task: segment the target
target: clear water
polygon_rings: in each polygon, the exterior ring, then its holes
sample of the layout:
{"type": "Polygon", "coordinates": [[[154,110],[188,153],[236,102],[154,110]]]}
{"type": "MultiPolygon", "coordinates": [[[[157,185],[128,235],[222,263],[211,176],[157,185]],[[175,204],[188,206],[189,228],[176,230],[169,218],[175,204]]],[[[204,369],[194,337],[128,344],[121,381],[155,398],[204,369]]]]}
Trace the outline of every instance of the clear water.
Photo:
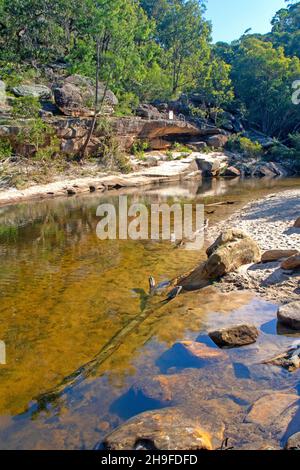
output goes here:
{"type": "MultiPolygon", "coordinates": [[[[26,203],[0,208],[0,338],[6,345],[7,365],[0,365],[0,449],[89,449],[125,420],[143,411],[167,406],[158,393],[150,392],[152,378],[158,376],[172,378],[174,384],[168,406],[178,405],[193,413],[209,400],[216,400],[216,409],[229,421],[234,413],[247,410],[254,390],[291,388],[297,390],[299,375],[252,366],[259,357],[290,344],[290,337],[277,335],[275,319],[276,306],[240,292],[223,295],[214,287],[182,295],[167,305],[155,307],[143,318],[143,292],[147,291],[149,274],[160,280],[170,279],[189,270],[205,258],[205,254],[175,249],[169,242],[100,241],[96,236],[96,207],[105,200],[118,205],[118,194],[109,193],[26,203]],[[260,350],[255,346],[229,352],[230,363],[227,368],[203,364],[200,368],[179,355],[174,344],[186,338],[208,343],[207,331],[229,321],[249,319],[261,327],[260,350]],[[97,361],[98,354],[105,344],[112,344],[112,352],[105,361],[97,361]],[[78,368],[89,363],[86,375],[77,378],[78,368]],[[125,331],[119,344],[113,339],[119,331],[125,331]],[[140,319],[133,328],[128,328],[134,318],[140,319]],[[201,382],[201,393],[192,386],[201,382]],[[70,381],[75,371],[75,382],[70,381]]],[[[194,201],[206,203],[233,201],[233,205],[216,206],[208,216],[212,224],[227,217],[246,202],[280,189],[300,187],[300,180],[240,181],[209,180],[202,183],[186,183],[179,186],[164,186],[151,190],[129,193],[129,202],[194,201]]]]}

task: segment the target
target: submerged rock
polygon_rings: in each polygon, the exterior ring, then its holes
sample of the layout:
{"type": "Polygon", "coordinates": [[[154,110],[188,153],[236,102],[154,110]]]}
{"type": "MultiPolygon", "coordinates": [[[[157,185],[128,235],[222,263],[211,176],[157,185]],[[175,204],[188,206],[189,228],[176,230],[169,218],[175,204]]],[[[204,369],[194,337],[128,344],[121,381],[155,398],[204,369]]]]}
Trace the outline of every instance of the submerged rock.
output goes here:
{"type": "Polygon", "coordinates": [[[212,348],[202,343],[195,342],[191,341],[182,341],[184,342],[176,343],[176,345],[183,348],[184,352],[193,357],[202,360],[220,359],[223,360],[227,358],[225,353],[217,349],[212,348]]]}
{"type": "Polygon", "coordinates": [[[292,329],[296,330],[300,330],[300,301],[295,301],[297,302],[292,302],[283,306],[279,308],[278,313],[278,321],[283,324],[292,329]]]}
{"type": "Polygon", "coordinates": [[[252,325],[244,324],[246,325],[238,325],[230,327],[217,330],[209,333],[210,338],[220,347],[236,347],[243,346],[255,343],[259,335],[259,333],[256,327],[252,325]]]}
{"type": "Polygon", "coordinates": [[[221,441],[223,437],[224,428],[216,423],[214,435],[201,423],[201,419],[192,419],[186,416],[180,409],[175,408],[163,409],[165,410],[146,412],[141,414],[128,421],[112,433],[106,437],[103,443],[103,448],[110,450],[133,450],[142,449],[175,450],[213,450],[214,447],[213,442],[214,437],[221,441]]]}
{"type": "Polygon", "coordinates": [[[299,403],[299,395],[288,393],[273,393],[264,396],[255,402],[252,406],[245,420],[246,423],[254,423],[264,427],[268,427],[272,425],[276,425],[276,420],[279,420],[280,426],[283,432],[288,425],[291,419],[291,414],[287,411],[297,410],[299,403]]]}
{"type": "Polygon", "coordinates": [[[285,450],[300,450],[300,432],[298,432],[290,437],[287,442],[285,448],[285,450]]]}

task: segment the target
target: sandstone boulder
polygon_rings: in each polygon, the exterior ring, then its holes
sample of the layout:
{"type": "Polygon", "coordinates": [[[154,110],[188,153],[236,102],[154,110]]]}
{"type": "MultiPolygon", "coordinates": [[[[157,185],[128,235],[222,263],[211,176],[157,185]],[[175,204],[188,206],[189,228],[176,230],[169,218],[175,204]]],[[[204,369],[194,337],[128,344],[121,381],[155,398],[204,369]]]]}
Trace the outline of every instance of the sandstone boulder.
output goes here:
{"type": "Polygon", "coordinates": [[[46,100],[51,99],[52,95],[51,89],[46,86],[37,84],[31,84],[29,85],[21,85],[17,86],[12,89],[13,93],[18,97],[32,97],[37,98],[42,100],[46,100]]]}
{"type": "Polygon", "coordinates": [[[217,349],[212,348],[202,343],[195,342],[191,341],[182,341],[184,342],[177,343],[176,346],[180,346],[187,355],[195,359],[204,360],[223,360],[227,358],[225,353],[217,349]]]}
{"type": "MultiPolygon", "coordinates": [[[[127,422],[105,438],[101,448],[109,450],[173,450],[214,450],[213,437],[210,432],[206,428],[202,426],[200,419],[192,419],[186,416],[180,409],[174,408],[168,408],[163,410],[147,412],[140,414],[127,422]]],[[[224,429],[216,426],[215,434],[219,439],[223,437],[224,429]]]]}
{"type": "Polygon", "coordinates": [[[254,170],[252,174],[255,177],[264,178],[262,177],[271,178],[278,176],[272,165],[271,165],[267,163],[263,164],[259,164],[254,170]]]}
{"type": "Polygon", "coordinates": [[[207,141],[208,146],[215,148],[224,148],[228,141],[228,137],[226,135],[218,134],[220,135],[215,135],[208,138],[207,141]]]}
{"type": "Polygon", "coordinates": [[[217,330],[209,333],[210,338],[220,347],[228,347],[230,348],[243,346],[255,343],[259,335],[259,333],[256,327],[252,325],[245,324],[243,325],[238,325],[230,327],[217,330]]]}
{"type": "Polygon", "coordinates": [[[264,263],[273,262],[289,258],[298,254],[298,250],[269,250],[264,253],[263,253],[261,261],[264,263]]]}
{"type": "Polygon", "coordinates": [[[300,450],[300,432],[297,433],[292,435],[288,440],[285,447],[285,450],[300,450]]]}
{"type": "Polygon", "coordinates": [[[241,176],[241,171],[237,168],[232,166],[228,166],[230,167],[226,168],[222,175],[222,176],[227,177],[233,178],[241,176]]]}
{"type": "Polygon", "coordinates": [[[300,254],[292,256],[286,260],[281,264],[281,268],[285,270],[293,270],[300,269],[300,254]]]}
{"type": "MultiPolygon", "coordinates": [[[[56,106],[66,115],[75,117],[84,116],[92,116],[94,113],[95,87],[91,79],[77,75],[72,75],[67,78],[60,84],[53,89],[56,106]]],[[[104,105],[102,111],[105,113],[110,114],[113,112],[113,108],[118,104],[118,100],[112,91],[108,90],[105,90],[105,86],[103,83],[99,83],[98,88],[98,92],[99,102],[101,102],[105,92],[104,105]]]]}
{"type": "Polygon", "coordinates": [[[298,220],[295,221],[294,227],[296,228],[300,228],[300,217],[296,219],[298,220]]]}
{"type": "Polygon", "coordinates": [[[276,393],[266,395],[255,402],[252,406],[245,420],[248,423],[254,423],[266,428],[272,425],[276,425],[281,428],[283,433],[291,420],[291,415],[298,409],[299,401],[299,396],[291,393],[284,393],[274,392],[276,393]]]}
{"type": "Polygon", "coordinates": [[[243,265],[260,262],[261,258],[261,252],[256,242],[248,235],[242,231],[237,229],[230,229],[223,232],[212,246],[207,250],[208,260],[199,266],[185,277],[179,279],[178,284],[182,286],[186,290],[192,290],[201,288],[207,285],[212,281],[219,279],[226,274],[234,271],[243,265]]]}
{"type": "Polygon", "coordinates": [[[136,111],[136,115],[143,118],[151,120],[152,119],[161,119],[163,116],[159,110],[156,107],[149,104],[140,104],[137,109],[136,111]]]}
{"type": "Polygon", "coordinates": [[[300,330],[300,301],[295,301],[297,302],[292,302],[283,306],[279,308],[278,313],[278,321],[283,324],[292,329],[296,330],[300,330]]]}

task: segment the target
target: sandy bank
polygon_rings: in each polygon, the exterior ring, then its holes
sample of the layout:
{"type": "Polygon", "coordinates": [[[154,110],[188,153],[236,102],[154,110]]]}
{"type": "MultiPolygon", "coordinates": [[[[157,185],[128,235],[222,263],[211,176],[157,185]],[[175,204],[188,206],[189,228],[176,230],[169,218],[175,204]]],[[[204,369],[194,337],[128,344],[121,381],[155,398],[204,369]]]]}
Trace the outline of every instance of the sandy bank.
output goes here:
{"type": "MultiPolygon", "coordinates": [[[[225,221],[212,228],[208,236],[213,241],[221,230],[232,227],[242,229],[255,239],[263,251],[274,249],[296,249],[300,251],[300,229],[294,227],[294,222],[300,214],[300,189],[270,195],[260,200],[248,204],[242,210],[225,221]]],[[[253,290],[269,300],[279,303],[284,303],[295,300],[299,300],[300,290],[300,271],[285,271],[280,268],[281,262],[273,262],[264,264],[250,265],[241,267],[238,272],[226,275],[219,284],[220,289],[226,292],[234,290],[253,290]]]]}

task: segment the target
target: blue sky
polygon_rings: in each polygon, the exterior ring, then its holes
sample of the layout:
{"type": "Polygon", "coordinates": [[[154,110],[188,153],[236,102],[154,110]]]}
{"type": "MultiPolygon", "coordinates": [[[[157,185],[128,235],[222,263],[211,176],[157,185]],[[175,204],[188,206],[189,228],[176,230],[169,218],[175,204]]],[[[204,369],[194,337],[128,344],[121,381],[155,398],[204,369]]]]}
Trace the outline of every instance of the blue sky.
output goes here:
{"type": "Polygon", "coordinates": [[[207,0],[207,10],[206,15],[207,19],[211,20],[213,25],[213,38],[214,42],[219,41],[224,41],[229,42],[240,37],[246,29],[252,27],[253,33],[265,33],[270,31],[270,22],[276,11],[286,6],[285,0],[207,0]]]}

